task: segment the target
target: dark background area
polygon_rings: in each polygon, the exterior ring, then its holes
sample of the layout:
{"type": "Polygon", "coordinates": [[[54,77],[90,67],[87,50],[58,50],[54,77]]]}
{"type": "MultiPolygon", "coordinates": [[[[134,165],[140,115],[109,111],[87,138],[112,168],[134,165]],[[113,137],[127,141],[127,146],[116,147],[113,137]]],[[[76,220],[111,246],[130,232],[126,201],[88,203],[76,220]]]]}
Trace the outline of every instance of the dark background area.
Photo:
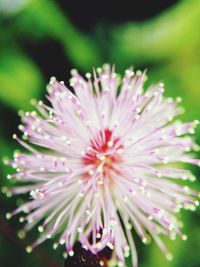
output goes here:
{"type": "Polygon", "coordinates": [[[130,21],[141,21],[149,19],[155,16],[163,11],[172,5],[178,2],[177,0],[164,0],[162,1],[158,0],[154,0],[150,1],[146,0],[134,1],[135,0],[129,1],[126,0],[122,1],[108,1],[104,0],[100,1],[84,1],[84,6],[81,0],[68,1],[60,0],[58,2],[59,5],[69,17],[73,23],[75,25],[83,31],[87,33],[95,30],[96,24],[102,24],[110,26],[130,21]]]}

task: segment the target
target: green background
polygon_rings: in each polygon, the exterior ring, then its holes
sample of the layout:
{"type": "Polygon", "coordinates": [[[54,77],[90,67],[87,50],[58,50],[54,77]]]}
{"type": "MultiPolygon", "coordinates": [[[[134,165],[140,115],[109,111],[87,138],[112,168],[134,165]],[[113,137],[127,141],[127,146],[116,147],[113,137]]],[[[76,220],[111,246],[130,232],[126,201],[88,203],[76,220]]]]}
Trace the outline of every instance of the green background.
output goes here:
{"type": "MultiPolygon", "coordinates": [[[[34,53],[38,48],[38,44],[45,44],[47,51],[46,64],[52,72],[52,76],[62,71],[58,63],[55,67],[54,58],[58,55],[56,49],[48,55],[48,42],[54,41],[62,52],[67,65],[63,69],[63,73],[57,78],[67,80],[69,76],[69,67],[75,67],[83,73],[91,71],[93,66],[97,67],[106,62],[115,64],[118,72],[123,74],[124,69],[132,65],[137,69],[148,68],[148,84],[161,81],[165,83],[166,95],[173,97],[181,96],[183,100],[182,104],[187,111],[181,116],[182,121],[200,119],[200,0],[183,0],[150,19],[139,22],[130,21],[114,25],[95,24],[92,31],[87,34],[76,27],[57,4],[56,1],[38,0],[12,1],[19,4],[4,5],[6,1],[0,0],[0,154],[1,158],[5,156],[11,157],[14,150],[19,147],[12,139],[12,134],[18,131],[17,127],[20,122],[17,114],[19,110],[31,110],[30,98],[44,99],[48,74],[44,74],[40,64],[35,60],[34,53]],[[25,48],[24,43],[31,47],[31,52],[25,48]]],[[[0,267],[21,266],[54,267],[63,265],[62,250],[52,250],[52,242],[48,241],[35,250],[32,254],[26,254],[24,247],[37,237],[36,231],[30,232],[25,239],[21,240],[17,237],[17,233],[20,229],[20,224],[17,217],[9,221],[5,220],[5,213],[11,210],[20,203],[20,199],[6,197],[6,188],[15,182],[6,179],[6,175],[12,171],[0,161],[0,170],[1,174],[0,185],[2,189],[0,195],[0,267]]],[[[200,209],[194,213],[182,212],[181,216],[184,222],[184,231],[188,236],[188,240],[184,242],[178,238],[174,241],[165,240],[174,257],[174,261],[168,262],[153,242],[147,246],[142,244],[136,237],[136,244],[138,248],[140,267],[200,267],[200,209]]],[[[192,186],[196,189],[200,188],[200,170],[196,167],[188,166],[197,177],[197,181],[192,186]]],[[[200,144],[200,127],[198,127],[195,137],[198,144],[200,144]]],[[[131,266],[128,258],[127,265],[131,266]]]]}

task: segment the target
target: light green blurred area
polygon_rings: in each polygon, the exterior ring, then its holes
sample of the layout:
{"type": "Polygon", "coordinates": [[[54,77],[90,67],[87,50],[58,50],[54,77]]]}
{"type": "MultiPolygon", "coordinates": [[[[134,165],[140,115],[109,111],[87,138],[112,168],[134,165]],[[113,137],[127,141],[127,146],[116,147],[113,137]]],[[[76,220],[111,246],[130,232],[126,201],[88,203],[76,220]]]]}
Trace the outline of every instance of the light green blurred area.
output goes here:
{"type": "MultiPolygon", "coordinates": [[[[62,47],[67,61],[73,66],[83,72],[91,71],[94,65],[96,67],[106,62],[115,64],[117,71],[123,73],[124,69],[131,65],[141,69],[148,69],[148,84],[164,81],[166,90],[166,96],[176,97],[181,96],[183,100],[182,104],[186,111],[180,118],[185,121],[189,120],[200,119],[200,0],[185,0],[180,2],[153,19],[138,23],[131,22],[109,27],[106,31],[109,38],[109,43],[103,42],[99,42],[98,34],[84,34],[74,26],[54,1],[42,0],[26,0],[17,7],[9,10],[8,5],[5,9],[5,1],[0,0],[0,15],[5,18],[0,26],[0,110],[2,114],[0,124],[0,156],[11,155],[11,151],[18,146],[10,142],[11,134],[8,130],[8,122],[5,116],[6,112],[14,114],[13,120],[17,121],[17,113],[19,109],[27,110],[31,109],[30,102],[32,98],[40,98],[44,96],[46,80],[40,68],[31,56],[23,50],[23,42],[27,39],[35,45],[42,40],[54,40],[62,47]],[[107,57],[103,56],[106,48],[107,57]],[[105,47],[100,46],[105,43],[105,47]]],[[[174,255],[174,260],[168,262],[154,243],[144,247],[138,240],[139,252],[141,259],[140,267],[200,267],[200,234],[199,225],[200,213],[198,209],[197,214],[193,214],[185,212],[181,215],[185,223],[184,232],[189,236],[188,240],[184,242],[178,238],[175,242],[166,240],[167,246],[174,255]]],[[[3,253],[8,256],[10,246],[8,241],[1,239],[0,245],[4,247],[3,253]]],[[[5,178],[5,166],[0,162],[2,176],[1,187],[9,183],[5,178]]],[[[196,188],[200,188],[200,173],[198,169],[193,167],[192,170],[197,177],[196,188]]],[[[29,266],[32,256],[28,257],[23,254],[25,266],[29,266]]],[[[200,126],[196,133],[196,141],[200,145],[200,126]]],[[[46,64],[52,64],[50,54],[46,64]]],[[[5,211],[7,206],[9,201],[3,201],[5,211]]],[[[128,267],[131,266],[128,258],[128,267]]],[[[1,195],[2,200],[5,197],[1,195]]]]}

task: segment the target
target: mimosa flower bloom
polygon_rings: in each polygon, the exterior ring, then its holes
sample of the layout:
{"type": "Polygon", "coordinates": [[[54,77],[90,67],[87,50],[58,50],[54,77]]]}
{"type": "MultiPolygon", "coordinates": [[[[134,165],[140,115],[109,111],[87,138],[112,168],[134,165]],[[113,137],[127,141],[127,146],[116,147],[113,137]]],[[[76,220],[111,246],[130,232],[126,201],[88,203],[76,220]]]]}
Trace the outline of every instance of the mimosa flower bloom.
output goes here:
{"type": "Polygon", "coordinates": [[[198,203],[196,199],[198,193],[188,187],[175,182],[179,180],[195,180],[194,176],[187,170],[183,169],[183,163],[200,164],[200,160],[194,158],[190,151],[197,148],[189,134],[193,134],[198,121],[183,123],[173,119],[182,111],[177,105],[180,99],[163,98],[164,89],[163,84],[156,84],[144,90],[143,86],[146,78],[145,73],[139,72],[134,73],[132,69],[126,70],[122,80],[108,64],[94,71],[94,78],[88,73],[84,79],[77,71],[73,69],[70,85],[74,92],[66,87],[64,83],[52,78],[47,88],[50,107],[39,100],[35,105],[38,111],[28,112],[22,115],[23,124],[18,127],[23,131],[25,142],[14,135],[20,144],[30,151],[27,153],[15,152],[13,161],[8,162],[17,170],[16,174],[7,176],[16,180],[23,185],[10,190],[13,194],[30,193],[29,201],[17,208],[14,212],[7,214],[8,218],[23,211],[27,214],[19,220],[28,222],[25,227],[26,232],[36,225],[41,234],[37,241],[26,249],[29,253],[35,246],[52,237],[57,238],[58,242],[53,245],[55,249],[59,243],[65,244],[67,255],[74,256],[73,248],[75,241],[80,241],[83,247],[95,254],[107,247],[112,250],[112,258],[118,262],[118,266],[125,266],[125,257],[131,254],[132,266],[137,267],[137,255],[132,230],[132,226],[145,244],[151,236],[165,254],[167,258],[171,260],[171,255],[160,238],[160,234],[166,235],[172,238],[177,234],[183,239],[187,238],[180,230],[180,223],[175,215],[181,208],[194,210],[198,203]]]}

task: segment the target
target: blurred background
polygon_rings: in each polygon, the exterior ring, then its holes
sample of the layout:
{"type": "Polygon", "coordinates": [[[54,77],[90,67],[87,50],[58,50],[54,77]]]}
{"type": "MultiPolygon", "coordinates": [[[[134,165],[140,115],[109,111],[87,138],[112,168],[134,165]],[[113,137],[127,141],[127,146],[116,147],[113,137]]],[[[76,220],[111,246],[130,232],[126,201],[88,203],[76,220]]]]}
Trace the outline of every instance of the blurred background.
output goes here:
{"type": "MultiPolygon", "coordinates": [[[[179,117],[185,121],[189,120],[200,119],[200,0],[171,0],[109,1],[103,0],[99,1],[36,0],[0,0],[0,154],[1,158],[5,156],[11,157],[13,152],[19,147],[12,139],[12,134],[18,132],[17,128],[20,122],[18,115],[19,110],[27,111],[33,109],[30,103],[30,99],[44,99],[46,91],[45,87],[51,76],[56,76],[58,80],[68,81],[70,69],[75,68],[79,69],[81,73],[91,71],[93,66],[97,67],[106,62],[115,64],[118,72],[123,74],[124,69],[132,65],[137,69],[148,69],[148,79],[147,84],[164,81],[167,95],[175,98],[181,96],[183,100],[182,104],[187,111],[179,117]]],[[[5,220],[5,213],[15,208],[23,200],[11,197],[7,189],[13,182],[5,177],[11,170],[0,161],[1,178],[0,183],[1,190],[0,197],[0,267],[54,267],[63,266],[62,250],[52,251],[52,241],[47,242],[39,247],[30,255],[25,252],[25,246],[35,239],[38,231],[33,231],[24,238],[18,218],[14,218],[9,221],[5,220]]],[[[188,236],[188,240],[184,242],[178,238],[175,242],[166,240],[166,244],[173,253],[174,257],[173,262],[168,262],[153,242],[147,247],[136,238],[139,257],[140,267],[200,267],[200,232],[199,228],[200,218],[200,209],[193,213],[183,211],[181,215],[184,222],[183,230],[188,236]]],[[[196,189],[200,189],[200,170],[195,167],[188,166],[197,178],[197,182],[191,186],[196,189]]],[[[200,145],[200,127],[197,128],[196,141],[200,145]]],[[[126,265],[131,266],[129,258],[126,265]]]]}

